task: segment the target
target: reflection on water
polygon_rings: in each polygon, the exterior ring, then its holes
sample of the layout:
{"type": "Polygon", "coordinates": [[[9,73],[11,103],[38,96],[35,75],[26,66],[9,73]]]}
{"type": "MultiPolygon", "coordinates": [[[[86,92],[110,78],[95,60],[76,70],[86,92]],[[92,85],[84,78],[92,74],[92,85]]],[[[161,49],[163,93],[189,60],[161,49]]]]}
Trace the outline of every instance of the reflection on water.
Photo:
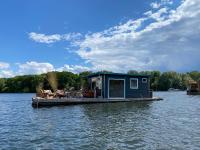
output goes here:
{"type": "Polygon", "coordinates": [[[138,142],[142,142],[145,134],[146,133],[142,131],[144,130],[140,130],[139,131],[140,127],[144,126],[145,120],[147,120],[147,116],[148,116],[151,103],[152,102],[144,102],[140,103],[136,102],[138,103],[116,103],[109,105],[111,104],[102,104],[88,105],[83,107],[83,111],[85,115],[86,117],[87,115],[87,122],[90,128],[93,129],[90,133],[91,139],[91,143],[96,143],[99,149],[118,149],[119,147],[124,149],[127,148],[135,148],[137,143],[138,142]],[[124,144],[124,139],[126,139],[126,141],[124,144]],[[128,137],[129,139],[126,138],[128,137]]]}
{"type": "Polygon", "coordinates": [[[113,150],[118,149],[200,149],[200,96],[189,96],[185,95],[185,92],[159,92],[154,94],[164,98],[164,101],[126,103],[96,104],[56,107],[33,109],[31,106],[31,98],[34,94],[0,94],[0,149],[80,149],[91,150],[104,149],[109,149],[113,150]]]}

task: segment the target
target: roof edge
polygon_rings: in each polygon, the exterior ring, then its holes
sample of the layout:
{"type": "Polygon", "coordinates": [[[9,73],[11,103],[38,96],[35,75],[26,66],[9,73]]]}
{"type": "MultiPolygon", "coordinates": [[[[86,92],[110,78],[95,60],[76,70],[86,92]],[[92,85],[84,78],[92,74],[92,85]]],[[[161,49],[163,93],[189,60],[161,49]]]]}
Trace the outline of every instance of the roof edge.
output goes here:
{"type": "Polygon", "coordinates": [[[151,75],[137,74],[132,74],[122,73],[118,73],[104,72],[95,72],[97,73],[93,73],[87,76],[88,77],[98,76],[101,75],[117,75],[121,76],[119,75],[124,76],[137,76],[146,77],[150,77],[151,75]]]}

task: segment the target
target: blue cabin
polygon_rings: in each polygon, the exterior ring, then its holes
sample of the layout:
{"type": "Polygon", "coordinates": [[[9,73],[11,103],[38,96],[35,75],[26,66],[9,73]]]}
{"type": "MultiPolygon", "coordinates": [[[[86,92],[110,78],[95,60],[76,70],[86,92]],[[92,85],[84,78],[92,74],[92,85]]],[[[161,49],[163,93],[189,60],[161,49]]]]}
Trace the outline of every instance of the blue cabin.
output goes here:
{"type": "Polygon", "coordinates": [[[152,98],[152,92],[150,89],[150,76],[148,75],[136,75],[117,73],[98,72],[88,76],[88,79],[90,87],[91,90],[95,91],[95,97],[98,97],[110,99],[117,99],[136,98],[152,98]]]}

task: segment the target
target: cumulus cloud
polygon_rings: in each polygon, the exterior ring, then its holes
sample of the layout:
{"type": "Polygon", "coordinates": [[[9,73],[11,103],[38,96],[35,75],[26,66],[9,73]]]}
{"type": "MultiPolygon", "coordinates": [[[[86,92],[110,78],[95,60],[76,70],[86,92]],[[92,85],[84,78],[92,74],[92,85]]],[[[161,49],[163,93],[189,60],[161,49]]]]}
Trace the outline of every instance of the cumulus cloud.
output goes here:
{"type": "Polygon", "coordinates": [[[81,36],[81,34],[79,33],[72,33],[66,34],[60,35],[62,34],[56,34],[48,35],[40,33],[32,32],[30,33],[29,34],[29,38],[34,41],[36,42],[50,44],[50,43],[54,43],[62,40],[70,41],[74,40],[78,40],[81,36]]]}
{"type": "Polygon", "coordinates": [[[62,39],[68,41],[78,40],[82,37],[81,33],[67,33],[69,34],[64,34],[62,35],[62,39]]]}
{"type": "Polygon", "coordinates": [[[6,69],[10,67],[10,64],[6,62],[0,62],[0,69],[6,69]]]}
{"type": "MultiPolygon", "coordinates": [[[[189,69],[200,69],[200,63],[199,59],[200,53],[199,49],[200,45],[199,41],[200,39],[200,0],[184,0],[175,10],[165,7],[161,8],[153,12],[146,13],[145,16],[136,20],[129,20],[127,23],[118,25],[104,31],[90,34],[85,36],[85,39],[75,43],[79,47],[77,54],[87,62],[91,64],[95,70],[110,70],[118,72],[125,72],[130,69],[139,70],[150,70],[154,69],[165,70],[187,71],[189,69]]],[[[161,1],[164,3],[172,3],[169,1],[161,1]]]]}
{"type": "Polygon", "coordinates": [[[0,78],[6,78],[13,77],[14,76],[14,72],[11,70],[0,70],[0,78]]]}
{"type": "Polygon", "coordinates": [[[160,3],[156,2],[153,2],[150,4],[152,8],[156,9],[160,7],[161,6],[160,3]]]}
{"type": "Polygon", "coordinates": [[[200,53],[199,49],[200,45],[199,41],[200,39],[200,0],[182,0],[180,4],[177,8],[169,7],[174,4],[172,0],[161,0],[151,3],[152,9],[144,13],[142,17],[134,20],[129,20],[122,24],[117,25],[100,32],[87,34],[84,36],[78,33],[60,34],[46,35],[33,32],[29,34],[29,37],[36,42],[47,43],[51,43],[63,40],[64,41],[70,41],[72,45],[77,46],[79,50],[75,51],[84,61],[92,66],[91,68],[77,65],[66,65],[54,70],[63,70],[75,72],[79,72],[81,70],[86,71],[91,69],[94,70],[109,70],[117,72],[125,72],[129,70],[153,70],[157,69],[162,71],[171,70],[183,71],[198,70],[200,69],[200,63],[199,59],[200,53]]]}
{"type": "Polygon", "coordinates": [[[52,64],[48,62],[43,62],[29,61],[25,63],[16,63],[17,67],[15,71],[8,67],[8,68],[4,66],[4,68],[1,68],[0,73],[0,78],[6,78],[13,77],[19,75],[25,75],[40,74],[49,72],[53,71],[57,71],[61,72],[63,71],[67,71],[75,73],[80,73],[80,72],[93,70],[92,68],[80,65],[70,65],[66,64],[58,68],[55,68],[52,64]]]}
{"type": "Polygon", "coordinates": [[[0,63],[0,78],[8,78],[20,75],[27,75],[40,74],[49,72],[54,71],[62,72],[63,71],[67,71],[75,73],[79,73],[85,71],[89,71],[93,70],[92,68],[80,65],[70,65],[66,64],[60,67],[56,68],[52,64],[48,62],[44,62],[28,61],[29,62],[21,63],[15,63],[17,69],[13,70],[13,66],[12,68],[9,63],[3,62],[0,63]]]}
{"type": "Polygon", "coordinates": [[[61,40],[61,35],[58,34],[48,35],[43,34],[39,33],[38,33],[33,32],[29,33],[29,38],[36,42],[43,43],[47,43],[48,44],[56,42],[61,40]]]}
{"type": "Polygon", "coordinates": [[[0,78],[7,77],[5,78],[12,77],[14,76],[14,74],[12,70],[10,70],[10,64],[6,62],[0,62],[0,78]]]}
{"type": "Polygon", "coordinates": [[[156,20],[157,21],[162,21],[166,18],[168,13],[169,13],[167,8],[162,8],[157,11],[158,12],[153,13],[152,11],[148,11],[144,13],[144,14],[148,16],[149,20],[151,18],[156,20]]]}
{"type": "Polygon", "coordinates": [[[45,62],[39,63],[41,62],[30,61],[28,62],[27,62],[23,64],[17,64],[19,68],[19,70],[17,72],[18,75],[31,74],[39,74],[48,72],[53,71],[55,70],[53,65],[49,63],[45,62]]]}
{"type": "Polygon", "coordinates": [[[69,65],[65,64],[64,66],[57,69],[57,71],[67,71],[75,73],[79,73],[85,71],[90,71],[91,69],[91,68],[79,65],[69,65]]]}
{"type": "Polygon", "coordinates": [[[163,6],[168,5],[172,5],[173,3],[173,1],[171,0],[162,0],[158,2],[153,2],[149,5],[154,9],[157,9],[163,6]]]}

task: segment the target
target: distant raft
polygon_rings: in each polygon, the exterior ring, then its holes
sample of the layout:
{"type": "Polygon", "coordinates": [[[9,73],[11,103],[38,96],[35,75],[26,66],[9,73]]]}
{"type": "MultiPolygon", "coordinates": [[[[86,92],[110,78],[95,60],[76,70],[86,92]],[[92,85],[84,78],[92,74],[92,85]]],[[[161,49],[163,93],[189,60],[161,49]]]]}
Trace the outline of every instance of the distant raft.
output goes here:
{"type": "Polygon", "coordinates": [[[190,81],[187,88],[187,95],[200,95],[200,80],[198,81],[190,81]]]}

